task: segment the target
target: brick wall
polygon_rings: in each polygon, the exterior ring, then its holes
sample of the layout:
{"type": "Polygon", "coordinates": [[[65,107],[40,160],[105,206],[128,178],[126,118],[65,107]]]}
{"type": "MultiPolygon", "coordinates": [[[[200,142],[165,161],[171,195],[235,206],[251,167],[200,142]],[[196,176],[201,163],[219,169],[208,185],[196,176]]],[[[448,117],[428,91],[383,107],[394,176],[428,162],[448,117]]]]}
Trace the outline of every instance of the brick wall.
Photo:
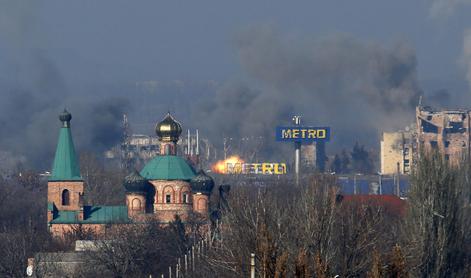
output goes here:
{"type": "Polygon", "coordinates": [[[84,186],[85,186],[83,181],[49,181],[48,184],[48,202],[54,203],[58,210],[79,210],[82,205],[82,198],[84,190],[84,186]],[[63,206],[62,203],[62,195],[65,189],[69,191],[69,205],[63,206]]]}

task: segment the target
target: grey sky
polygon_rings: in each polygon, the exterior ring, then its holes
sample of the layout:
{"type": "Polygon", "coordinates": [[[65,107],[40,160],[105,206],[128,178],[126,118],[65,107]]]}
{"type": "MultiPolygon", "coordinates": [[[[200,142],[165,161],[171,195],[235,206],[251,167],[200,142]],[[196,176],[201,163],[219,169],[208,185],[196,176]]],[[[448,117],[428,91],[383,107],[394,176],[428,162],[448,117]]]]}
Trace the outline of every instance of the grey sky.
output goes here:
{"type": "Polygon", "coordinates": [[[123,0],[79,1],[58,1],[45,1],[30,12],[37,17],[30,34],[38,40],[37,47],[43,48],[58,65],[68,78],[86,78],[81,75],[93,74],[97,77],[111,80],[115,78],[134,79],[226,79],[238,71],[238,63],[231,40],[237,31],[250,25],[271,24],[287,33],[314,37],[340,32],[388,44],[400,40],[406,40],[417,52],[420,80],[436,79],[435,82],[449,82],[464,79],[464,73],[457,63],[461,56],[464,30],[471,27],[471,5],[463,4],[451,14],[448,10],[435,16],[431,15],[432,1],[412,1],[408,0],[392,1],[189,1],[127,1],[123,0]]]}
{"type": "MultiPolygon", "coordinates": [[[[0,138],[0,155],[6,151],[47,169],[54,149],[56,132],[43,132],[52,126],[51,121],[65,105],[75,114],[73,124],[79,149],[101,151],[120,140],[119,122],[122,113],[130,111],[135,130],[150,134],[155,121],[170,108],[189,127],[200,127],[202,121],[210,120],[210,126],[202,129],[215,142],[222,142],[219,130],[228,127],[227,122],[233,122],[229,132],[243,136],[255,128],[269,139],[273,126],[289,118],[293,111],[303,111],[308,122],[321,121],[339,131],[333,146],[348,148],[356,139],[374,148],[381,130],[400,128],[409,123],[416,96],[423,93],[432,95],[437,92],[435,102],[445,102],[451,94],[451,105],[469,106],[471,75],[471,0],[321,1],[267,1],[225,1],[87,0],[75,1],[53,0],[46,1],[0,0],[0,124],[7,136],[0,138]],[[146,96],[136,82],[158,80],[159,88],[146,96]],[[337,109],[346,113],[342,117],[330,116],[337,109]],[[376,121],[368,122],[370,112],[377,114],[376,121]],[[241,117],[233,117],[242,110],[241,117]]],[[[266,150],[273,153],[273,145],[266,150]]]]}

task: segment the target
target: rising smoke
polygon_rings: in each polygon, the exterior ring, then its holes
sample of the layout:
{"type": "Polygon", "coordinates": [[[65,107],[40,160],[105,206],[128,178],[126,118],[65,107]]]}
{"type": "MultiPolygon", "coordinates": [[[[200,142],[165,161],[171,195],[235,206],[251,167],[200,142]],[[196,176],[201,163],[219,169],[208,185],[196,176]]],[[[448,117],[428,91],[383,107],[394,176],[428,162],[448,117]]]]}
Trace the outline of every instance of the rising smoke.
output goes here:
{"type": "Polygon", "coordinates": [[[470,89],[471,87],[471,29],[470,29],[466,31],[465,31],[464,35],[463,48],[463,63],[466,69],[466,77],[469,84],[470,89]]]}
{"type": "Polygon", "coordinates": [[[0,125],[1,129],[0,144],[0,167],[11,167],[19,162],[30,166],[34,166],[40,169],[49,169],[53,155],[60,123],[57,117],[60,111],[66,107],[73,113],[72,125],[79,123],[74,131],[76,143],[83,150],[101,151],[119,141],[121,133],[119,129],[122,113],[130,108],[129,101],[119,98],[113,97],[111,92],[104,91],[102,95],[109,95],[107,100],[97,94],[85,95],[74,88],[68,87],[66,79],[62,76],[61,71],[48,55],[48,44],[45,38],[46,34],[36,29],[36,10],[40,8],[39,2],[25,1],[0,1],[0,58],[2,62],[0,66],[0,125]],[[92,130],[94,135],[89,136],[92,130]]]}
{"type": "Polygon", "coordinates": [[[433,0],[430,7],[429,13],[431,17],[436,18],[445,18],[453,14],[460,6],[468,4],[471,4],[471,0],[433,0]]]}
{"type": "Polygon", "coordinates": [[[333,146],[350,146],[353,142],[358,141],[373,145],[377,144],[380,131],[391,129],[402,128],[413,120],[414,107],[418,102],[420,91],[417,81],[415,52],[402,42],[388,48],[372,42],[365,42],[346,35],[338,35],[313,39],[287,37],[270,27],[261,27],[248,30],[239,34],[236,43],[241,65],[247,76],[247,81],[225,86],[219,91],[214,99],[205,103],[197,119],[206,121],[211,128],[208,132],[217,132],[229,137],[234,136],[260,135],[265,137],[267,142],[264,146],[268,155],[276,154],[279,145],[272,144],[275,125],[289,124],[293,114],[303,115],[305,125],[323,125],[332,126],[333,146]]]}
{"type": "MultiPolygon", "coordinates": [[[[276,156],[291,146],[275,143],[273,136],[275,126],[289,123],[293,114],[301,114],[306,125],[326,125],[332,127],[333,149],[351,145],[356,141],[377,146],[380,131],[398,129],[410,124],[420,91],[417,81],[415,52],[405,42],[387,46],[341,34],[318,38],[301,38],[282,34],[272,27],[255,27],[239,33],[234,40],[244,78],[220,85],[216,93],[187,97],[156,90],[155,99],[140,100],[146,105],[136,105],[136,98],[117,97],[115,89],[104,86],[97,88],[75,87],[51,57],[47,36],[36,30],[35,11],[41,5],[15,1],[0,1],[0,57],[3,61],[0,65],[0,123],[1,127],[0,152],[9,153],[3,157],[15,158],[43,169],[48,169],[52,159],[59,125],[57,114],[66,106],[73,115],[72,125],[76,144],[81,151],[89,150],[100,152],[121,140],[120,120],[123,112],[135,107],[133,122],[139,122],[142,107],[151,112],[157,121],[168,109],[175,107],[181,109],[178,114],[191,115],[182,119],[185,127],[196,127],[216,145],[220,145],[223,137],[239,138],[249,136],[261,136],[266,139],[261,151],[266,159],[276,156]],[[153,102],[159,105],[160,109],[154,109],[153,102]]],[[[91,84],[97,80],[85,80],[91,84]]]]}

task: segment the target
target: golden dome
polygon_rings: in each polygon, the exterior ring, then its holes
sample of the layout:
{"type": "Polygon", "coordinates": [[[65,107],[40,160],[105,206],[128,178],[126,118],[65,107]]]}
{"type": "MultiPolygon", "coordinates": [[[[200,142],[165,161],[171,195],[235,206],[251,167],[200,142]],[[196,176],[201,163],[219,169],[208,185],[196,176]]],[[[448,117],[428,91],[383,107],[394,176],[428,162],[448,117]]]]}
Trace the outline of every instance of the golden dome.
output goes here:
{"type": "Polygon", "coordinates": [[[177,142],[182,132],[182,128],[180,123],[173,118],[170,114],[171,113],[167,113],[167,114],[163,120],[156,125],[156,133],[159,138],[160,141],[169,142],[177,142]]]}

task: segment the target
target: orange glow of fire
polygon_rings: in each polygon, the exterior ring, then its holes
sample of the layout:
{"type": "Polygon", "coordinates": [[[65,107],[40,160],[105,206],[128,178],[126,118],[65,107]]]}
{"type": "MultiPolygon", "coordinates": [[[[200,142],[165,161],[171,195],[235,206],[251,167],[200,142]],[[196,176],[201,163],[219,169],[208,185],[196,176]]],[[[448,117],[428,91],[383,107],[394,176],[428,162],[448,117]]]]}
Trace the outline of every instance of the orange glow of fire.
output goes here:
{"type": "Polygon", "coordinates": [[[244,162],[243,158],[242,160],[238,155],[233,155],[224,160],[221,160],[212,165],[211,169],[214,172],[222,174],[227,174],[227,165],[230,164],[243,164],[244,162]]]}

